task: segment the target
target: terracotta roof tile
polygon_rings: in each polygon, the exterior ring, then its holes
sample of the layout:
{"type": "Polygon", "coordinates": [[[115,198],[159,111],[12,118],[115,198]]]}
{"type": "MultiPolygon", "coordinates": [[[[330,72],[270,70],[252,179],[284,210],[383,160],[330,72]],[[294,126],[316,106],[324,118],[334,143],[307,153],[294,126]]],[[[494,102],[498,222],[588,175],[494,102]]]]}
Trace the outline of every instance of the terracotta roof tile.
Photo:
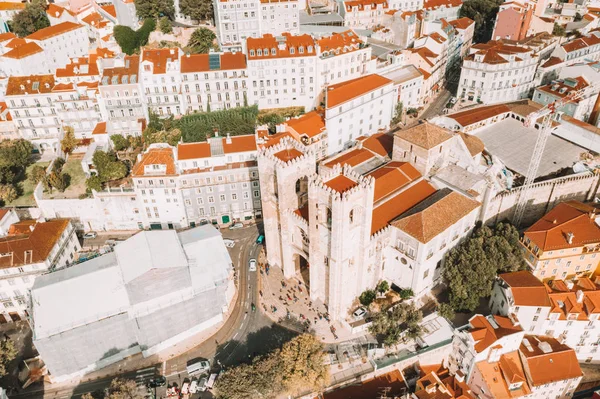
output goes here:
{"type": "Polygon", "coordinates": [[[186,55],[181,58],[181,73],[206,72],[220,70],[231,70],[246,69],[246,58],[244,54],[240,52],[235,53],[227,52],[225,53],[219,54],[220,63],[219,69],[210,69],[209,62],[209,54],[200,54],[186,55]]]}
{"type": "Polygon", "coordinates": [[[285,149],[274,154],[274,156],[285,162],[295,159],[303,155],[303,153],[298,150],[294,148],[288,148],[290,149],[285,149]]]}
{"type": "Polygon", "coordinates": [[[53,247],[58,241],[64,230],[69,226],[69,219],[56,219],[43,222],[38,222],[34,220],[29,220],[21,221],[12,225],[9,235],[11,231],[15,234],[0,238],[0,253],[13,255],[0,257],[0,268],[5,268],[21,266],[27,264],[37,263],[45,261],[48,257],[53,247]],[[25,251],[31,251],[31,255],[27,255],[28,259],[25,259],[25,251]]]}
{"type": "Polygon", "coordinates": [[[421,178],[421,174],[409,163],[405,162],[391,162],[366,175],[375,178],[374,196],[373,201],[375,203],[395,192],[412,182],[421,178]]]}
{"type": "Polygon", "coordinates": [[[426,0],[424,3],[423,8],[426,10],[436,9],[441,7],[452,8],[459,7],[463,4],[462,0],[426,0]]]}
{"type": "Polygon", "coordinates": [[[518,271],[516,272],[504,273],[499,275],[499,278],[503,280],[511,289],[513,297],[515,302],[515,306],[535,306],[539,307],[544,306],[551,307],[551,302],[544,284],[532,274],[528,271],[518,271]]]}
{"type": "Polygon", "coordinates": [[[63,7],[59,6],[54,3],[49,3],[47,10],[46,8],[46,12],[50,17],[59,18],[65,12],[73,16],[76,14],[67,9],[63,7]]]}
{"type": "Polygon", "coordinates": [[[64,77],[87,76],[99,76],[99,70],[96,62],[92,62],[89,58],[78,57],[80,58],[72,58],[70,63],[66,64],[64,68],[58,68],[56,71],[56,77],[64,77]]]}
{"type": "Polygon", "coordinates": [[[483,152],[485,148],[485,146],[482,140],[476,136],[472,135],[462,132],[458,132],[459,135],[472,156],[474,156],[483,152]]]}
{"type": "Polygon", "coordinates": [[[586,245],[595,245],[600,244],[600,227],[595,221],[595,208],[583,204],[577,201],[568,201],[559,204],[524,232],[524,236],[528,238],[544,251],[580,247],[586,245]],[[568,241],[568,232],[573,234],[571,245],[568,241]]]}
{"type": "MultiPolygon", "coordinates": [[[[132,170],[132,176],[137,177],[141,177],[145,176],[145,166],[154,165],[166,165],[166,171],[159,175],[161,176],[171,176],[176,175],[175,161],[173,151],[171,148],[150,148],[147,152],[143,154],[140,160],[134,166],[132,170]]],[[[152,174],[148,176],[159,176],[155,174],[152,174]]]]}
{"type": "Polygon", "coordinates": [[[358,185],[357,182],[343,175],[339,175],[323,183],[337,192],[341,194],[345,192],[358,185]]]}
{"type": "Polygon", "coordinates": [[[422,123],[407,129],[395,132],[395,136],[405,140],[412,144],[428,150],[433,148],[452,138],[452,134],[445,129],[428,122],[422,123]]]}
{"type": "Polygon", "coordinates": [[[21,45],[1,55],[6,58],[18,59],[22,59],[39,53],[43,53],[43,49],[35,42],[30,42],[21,45]]]}
{"type": "Polygon", "coordinates": [[[68,32],[73,31],[80,28],[84,28],[83,25],[68,21],[56,25],[41,29],[33,33],[26,37],[26,39],[33,40],[43,41],[68,32]]]}
{"type": "Polygon", "coordinates": [[[475,23],[474,22],[473,20],[467,17],[463,17],[449,22],[449,24],[456,28],[457,29],[463,30],[468,28],[475,23]]]}
{"type": "Polygon", "coordinates": [[[500,361],[496,362],[480,361],[475,364],[483,378],[488,389],[490,397],[495,398],[517,398],[530,394],[531,390],[525,378],[525,374],[521,360],[518,351],[515,351],[505,354],[500,357],[500,361]],[[512,380],[518,377],[518,381],[524,381],[519,389],[511,390],[508,389],[506,374],[512,380]]]}
{"type": "Polygon", "coordinates": [[[93,132],[92,133],[93,135],[98,134],[106,134],[107,132],[107,123],[105,122],[98,122],[94,128],[93,132]]]}
{"type": "Polygon", "coordinates": [[[331,160],[324,164],[324,165],[328,167],[332,167],[338,164],[342,165],[346,164],[352,167],[354,167],[374,158],[375,156],[370,150],[364,149],[355,148],[350,151],[343,154],[331,160]]]}
{"type": "Polygon", "coordinates": [[[281,36],[276,37],[270,34],[266,34],[259,38],[247,38],[247,52],[249,61],[250,60],[296,57],[315,56],[316,51],[315,41],[310,34],[296,35],[292,35],[285,31],[281,36]],[[284,40],[278,43],[277,38],[282,37],[284,40]]]}
{"type": "Polygon", "coordinates": [[[394,82],[378,74],[372,74],[333,85],[327,88],[326,99],[326,108],[332,108],[358,97],[392,83],[394,82]]]}
{"type": "Polygon", "coordinates": [[[16,48],[27,43],[27,42],[25,39],[21,38],[15,38],[13,39],[4,45],[5,47],[10,48],[16,48]]]}
{"type": "Polygon", "coordinates": [[[294,211],[297,215],[303,218],[304,220],[309,221],[309,208],[308,203],[303,206],[303,207],[298,209],[294,211]]]}
{"type": "Polygon", "coordinates": [[[311,138],[317,136],[325,131],[325,123],[322,112],[313,111],[298,117],[300,118],[291,119],[286,122],[287,126],[295,131],[299,136],[304,134],[311,138]]]}
{"type": "Polygon", "coordinates": [[[323,399],[339,399],[362,398],[378,398],[384,388],[390,388],[386,393],[391,397],[399,397],[407,391],[407,385],[400,370],[393,370],[393,371],[368,380],[363,381],[359,384],[355,384],[331,391],[322,394],[323,399]]]}
{"type": "Polygon", "coordinates": [[[102,9],[110,15],[115,18],[117,18],[116,10],[114,5],[112,4],[108,5],[105,5],[101,6],[102,9]]]}
{"type": "Polygon", "coordinates": [[[332,52],[332,54],[336,54],[336,50],[339,50],[340,54],[342,54],[359,49],[362,42],[357,34],[353,30],[349,30],[340,33],[336,33],[318,40],[319,48],[321,52],[332,52]]]}
{"type": "Polygon", "coordinates": [[[141,61],[143,62],[147,61],[153,63],[153,74],[162,74],[166,73],[167,63],[172,62],[178,61],[181,49],[177,48],[165,48],[157,49],[143,48],[142,50],[141,61]]]}
{"type": "MultiPolygon", "coordinates": [[[[564,98],[573,92],[577,91],[589,86],[588,82],[583,77],[579,76],[574,78],[569,78],[562,80],[557,80],[547,85],[537,87],[536,90],[539,90],[549,94],[556,98],[564,98]]],[[[570,101],[573,103],[578,103],[580,99],[574,99],[570,101]]]]}
{"type": "Polygon", "coordinates": [[[515,324],[507,317],[497,315],[489,316],[496,325],[495,327],[491,324],[487,317],[480,315],[474,315],[469,321],[470,327],[468,331],[471,335],[475,342],[474,347],[476,352],[480,353],[495,343],[499,338],[523,331],[522,327],[518,324],[515,324]]]}
{"type": "Polygon", "coordinates": [[[543,68],[545,68],[557,65],[563,62],[560,58],[553,56],[552,56],[543,64],[542,65],[543,68]]]}
{"type": "Polygon", "coordinates": [[[55,85],[54,75],[32,75],[30,76],[13,76],[9,77],[6,91],[6,95],[21,95],[27,93],[31,94],[38,93],[50,93],[55,85]],[[33,86],[37,86],[36,90],[33,86]]]}
{"type": "Polygon", "coordinates": [[[391,156],[393,149],[393,135],[385,133],[377,133],[372,135],[365,139],[362,139],[362,147],[367,149],[373,152],[382,157],[391,156]]]}
{"type": "Polygon", "coordinates": [[[344,4],[347,11],[352,11],[353,7],[357,7],[359,11],[365,10],[365,7],[370,6],[371,10],[379,8],[380,4],[383,9],[387,9],[389,6],[387,0],[352,0],[348,1],[345,1],[344,4]]]}
{"type": "Polygon", "coordinates": [[[533,386],[539,386],[569,379],[579,378],[583,375],[575,351],[567,345],[559,343],[556,339],[548,336],[534,336],[526,335],[519,349],[528,366],[527,368],[530,381],[533,386]],[[524,344],[526,339],[529,345],[524,344]],[[540,348],[540,343],[545,346],[540,348]],[[544,352],[548,350],[549,348],[551,352],[544,352]]]}
{"type": "Polygon", "coordinates": [[[510,112],[509,107],[503,104],[496,105],[492,105],[479,107],[456,113],[448,115],[448,118],[454,119],[457,123],[464,127],[477,123],[501,114],[510,112]]]}
{"type": "Polygon", "coordinates": [[[431,196],[431,200],[436,202],[431,203],[427,200],[410,210],[406,215],[402,215],[399,219],[391,223],[395,227],[415,238],[422,243],[427,243],[437,236],[451,227],[463,218],[479,207],[480,203],[454,191],[440,190],[439,192],[431,196]]]}
{"type": "Polygon", "coordinates": [[[123,79],[126,75],[128,78],[128,82],[131,83],[131,78],[135,76],[136,80],[138,75],[139,69],[139,65],[140,55],[134,55],[130,56],[125,56],[124,60],[126,65],[122,67],[106,68],[103,70],[102,79],[102,84],[105,85],[119,84],[123,84],[123,79]],[[113,83],[113,78],[117,78],[115,83],[113,83]]]}
{"type": "Polygon", "coordinates": [[[0,2],[0,10],[2,11],[17,10],[22,10],[24,9],[26,5],[25,3],[13,2],[0,2]]]}
{"type": "Polygon", "coordinates": [[[374,234],[385,227],[398,216],[433,194],[436,190],[431,184],[423,180],[402,191],[396,195],[383,202],[373,209],[371,230],[371,234],[374,234]]]}
{"type": "Polygon", "coordinates": [[[0,42],[2,42],[17,38],[15,34],[11,32],[7,32],[5,33],[0,33],[0,42]]]}
{"type": "MultiPolygon", "coordinates": [[[[242,152],[256,151],[257,147],[256,140],[254,135],[243,135],[239,136],[233,136],[229,138],[225,137],[219,137],[222,141],[223,154],[230,154],[242,152]]],[[[198,159],[203,158],[208,158],[212,156],[210,148],[210,144],[207,140],[206,142],[196,143],[183,143],[178,145],[178,160],[198,159]]],[[[214,140],[218,138],[212,138],[209,140],[214,140]]]]}

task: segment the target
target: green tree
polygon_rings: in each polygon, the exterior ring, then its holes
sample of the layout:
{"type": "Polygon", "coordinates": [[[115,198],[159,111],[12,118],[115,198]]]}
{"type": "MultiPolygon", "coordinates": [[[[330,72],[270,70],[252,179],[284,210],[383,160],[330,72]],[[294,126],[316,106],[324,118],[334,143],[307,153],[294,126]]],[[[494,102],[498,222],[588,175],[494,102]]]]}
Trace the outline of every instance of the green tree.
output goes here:
{"type": "Polygon", "coordinates": [[[137,386],[136,382],[132,380],[120,378],[116,378],[111,381],[111,383],[105,395],[105,399],[143,399],[144,395],[140,391],[137,386]]]}
{"type": "Polygon", "coordinates": [[[148,145],[155,143],[168,143],[169,145],[176,146],[181,139],[181,131],[178,129],[172,129],[168,131],[163,130],[156,132],[146,129],[143,134],[145,144],[148,145]]]}
{"type": "Polygon", "coordinates": [[[159,24],[159,28],[162,33],[164,34],[168,34],[173,32],[173,27],[171,21],[167,16],[160,18],[159,24]]]}
{"type": "Polygon", "coordinates": [[[13,185],[5,184],[4,185],[0,185],[0,198],[4,203],[5,204],[9,203],[13,201],[18,197],[17,194],[16,190],[13,185]]]}
{"type": "Polygon", "coordinates": [[[398,102],[395,108],[395,111],[394,116],[391,121],[392,124],[395,125],[401,122],[402,118],[403,110],[403,104],[402,102],[398,102]]]}
{"type": "Polygon", "coordinates": [[[130,141],[126,138],[119,134],[115,134],[110,136],[115,151],[122,151],[128,148],[130,144],[130,141]]]}
{"type": "Polygon", "coordinates": [[[211,19],[213,15],[213,8],[212,1],[208,0],[180,0],[180,9],[181,13],[189,17],[193,20],[199,21],[204,20],[211,19]]]}
{"type": "Polygon", "coordinates": [[[6,376],[7,372],[7,367],[10,362],[16,358],[18,352],[12,340],[8,338],[4,338],[0,340],[0,377],[6,376]]]}
{"type": "Polygon", "coordinates": [[[45,0],[32,0],[32,2],[26,4],[25,8],[14,16],[11,22],[11,29],[18,37],[25,37],[39,30],[50,26],[50,22],[46,13],[46,4],[45,0]]]}
{"type": "Polygon", "coordinates": [[[52,164],[52,172],[56,173],[60,173],[65,163],[65,161],[63,158],[59,157],[55,159],[52,164]]]}
{"type": "Polygon", "coordinates": [[[364,306],[368,306],[375,300],[376,296],[376,292],[373,290],[365,290],[359,297],[359,302],[364,306]]]}
{"type": "Polygon", "coordinates": [[[322,344],[313,335],[307,334],[303,334],[284,344],[278,357],[282,364],[281,371],[284,385],[287,393],[297,393],[302,389],[310,388],[314,389],[323,387],[327,384],[329,377],[327,366],[324,363],[324,349],[322,344]]]}
{"type": "Polygon", "coordinates": [[[561,25],[557,23],[554,23],[553,31],[552,34],[556,36],[560,36],[562,37],[566,36],[566,29],[561,25]]]}
{"type": "Polygon", "coordinates": [[[36,185],[40,182],[44,180],[46,177],[46,172],[44,167],[38,165],[34,165],[31,169],[29,173],[28,179],[31,181],[32,185],[36,185]]]}
{"type": "Polygon", "coordinates": [[[401,298],[401,299],[405,300],[410,298],[414,296],[414,293],[412,289],[410,288],[405,288],[400,290],[399,294],[401,298]]]}
{"type": "Polygon", "coordinates": [[[377,337],[379,341],[384,343],[387,347],[397,344],[403,336],[413,339],[421,335],[423,331],[419,324],[422,320],[423,316],[421,311],[415,307],[412,303],[402,302],[394,306],[389,310],[385,310],[375,314],[373,318],[373,323],[369,328],[369,332],[377,337]]]}
{"type": "Polygon", "coordinates": [[[120,179],[126,176],[128,171],[126,165],[116,159],[116,155],[112,152],[105,152],[97,149],[94,154],[92,160],[97,172],[98,176],[103,183],[106,182],[120,179]]]}
{"type": "Polygon", "coordinates": [[[446,303],[440,303],[437,308],[437,311],[440,316],[445,318],[450,321],[450,320],[454,319],[455,315],[455,313],[450,304],[446,303]]]}
{"type": "Polygon", "coordinates": [[[139,47],[137,37],[137,32],[130,28],[129,26],[118,25],[113,28],[113,35],[117,43],[121,48],[122,51],[127,54],[130,55],[134,54],[139,47]]]}
{"type": "Polygon", "coordinates": [[[52,172],[48,177],[48,183],[50,187],[55,188],[60,192],[64,192],[69,185],[70,181],[70,175],[64,173],[56,172],[52,172]]]}
{"type": "Polygon", "coordinates": [[[91,191],[93,190],[97,191],[101,191],[103,189],[103,185],[102,181],[100,177],[96,175],[92,176],[86,180],[86,188],[91,191]]]}
{"type": "Polygon", "coordinates": [[[136,10],[138,17],[143,19],[152,18],[156,19],[161,17],[166,16],[170,18],[174,18],[175,10],[173,0],[134,0],[136,10]]]}
{"type": "Polygon", "coordinates": [[[60,143],[61,145],[61,151],[66,154],[71,154],[78,145],[79,141],[75,136],[73,127],[67,126],[64,129],[64,134],[63,138],[60,143]]]}
{"type": "Polygon", "coordinates": [[[284,116],[276,112],[272,112],[260,115],[257,120],[258,124],[262,125],[266,124],[270,133],[273,134],[276,132],[276,126],[282,123],[286,120],[284,116]]]}
{"type": "MultiPolygon", "coordinates": [[[[215,128],[224,135],[229,132],[232,136],[247,134],[253,134],[255,130],[258,113],[258,106],[251,106],[249,107],[240,107],[212,112],[198,113],[184,116],[178,120],[172,122],[176,127],[181,130],[183,142],[196,142],[203,141],[214,134],[215,128]]],[[[171,123],[168,118],[164,120],[164,130],[170,130],[167,124],[171,123]]],[[[151,122],[148,127],[152,126],[151,122]]]]}
{"type": "Polygon", "coordinates": [[[383,294],[390,290],[389,286],[389,283],[386,281],[384,280],[380,282],[377,287],[376,291],[383,294]]]}
{"type": "Polygon", "coordinates": [[[190,52],[195,53],[200,53],[204,54],[209,53],[210,49],[214,49],[216,48],[215,44],[216,36],[212,30],[203,27],[197,29],[192,33],[188,42],[187,46],[190,52]]]}
{"type": "Polygon", "coordinates": [[[496,15],[499,9],[499,5],[504,1],[500,0],[467,0],[464,1],[460,11],[460,17],[467,17],[475,21],[475,25],[474,42],[487,42],[491,37],[495,22],[496,15]]]}
{"type": "Polygon", "coordinates": [[[141,148],[142,146],[142,137],[140,136],[134,136],[130,135],[126,137],[129,143],[128,148],[135,149],[141,148]]]}

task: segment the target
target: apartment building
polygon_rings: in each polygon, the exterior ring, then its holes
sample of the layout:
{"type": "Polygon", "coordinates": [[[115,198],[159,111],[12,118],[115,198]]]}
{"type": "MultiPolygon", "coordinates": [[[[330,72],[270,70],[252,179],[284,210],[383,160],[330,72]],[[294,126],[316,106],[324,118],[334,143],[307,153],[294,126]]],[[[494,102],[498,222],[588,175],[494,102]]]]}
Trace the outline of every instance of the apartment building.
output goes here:
{"type": "Polygon", "coordinates": [[[275,37],[271,34],[267,34],[259,38],[248,38],[246,42],[246,50],[249,81],[248,98],[248,104],[257,104],[260,109],[291,107],[304,107],[306,111],[312,110],[320,94],[317,84],[316,75],[318,54],[315,40],[308,34],[294,36],[285,32],[282,36],[275,37]]]}
{"type": "Polygon", "coordinates": [[[57,82],[61,83],[100,82],[101,76],[98,66],[97,59],[100,58],[111,58],[115,54],[102,52],[99,51],[98,54],[87,57],[80,57],[72,58],[69,63],[63,67],[56,70],[55,75],[57,82]]]}
{"type": "Polygon", "coordinates": [[[6,45],[8,51],[4,52],[0,57],[0,70],[7,76],[17,76],[26,75],[47,74],[53,72],[48,63],[48,57],[43,48],[35,42],[28,42],[23,39],[14,39],[6,45]]]}
{"type": "Polygon", "coordinates": [[[361,136],[367,136],[388,128],[394,112],[396,96],[396,91],[392,81],[380,75],[372,74],[333,85],[327,87],[325,94],[325,123],[327,127],[328,135],[327,152],[331,155],[349,146],[353,140],[361,136]]]}
{"type": "Polygon", "coordinates": [[[596,32],[591,32],[589,36],[584,36],[562,44],[553,51],[552,56],[557,58],[561,64],[565,66],[583,62],[598,61],[600,58],[600,31],[594,31],[596,32]]]}
{"type": "MultiPolygon", "coordinates": [[[[535,88],[532,100],[545,106],[546,105],[562,99],[578,91],[590,86],[589,82],[582,76],[577,77],[555,80],[549,84],[535,88]]],[[[592,114],[598,97],[598,89],[593,90],[589,89],[581,98],[571,101],[559,108],[560,112],[581,121],[587,122],[592,114]]]]}
{"type": "Polygon", "coordinates": [[[102,71],[101,81],[98,87],[100,96],[100,109],[103,119],[106,123],[106,130],[108,134],[135,135],[141,135],[145,122],[148,118],[148,110],[144,100],[142,87],[139,77],[140,55],[126,56],[121,55],[113,58],[104,58],[99,60],[102,71]]]}
{"type": "Polygon", "coordinates": [[[52,90],[53,96],[52,96],[56,111],[63,126],[68,126],[74,128],[75,137],[80,139],[91,138],[93,130],[102,119],[100,108],[98,101],[98,81],[94,82],[66,83],[59,83],[54,86],[52,90]]]}
{"type": "Polygon", "coordinates": [[[414,65],[407,65],[401,68],[393,70],[383,75],[385,77],[393,81],[395,86],[398,88],[396,103],[402,103],[407,109],[412,107],[416,108],[422,105],[423,75],[414,65]]]}
{"type": "Polygon", "coordinates": [[[576,201],[569,201],[560,203],[534,224],[526,230],[521,241],[525,258],[534,276],[544,281],[551,279],[570,279],[584,277],[592,277],[597,271],[600,260],[600,230],[595,207],[576,201]]]}
{"type": "Polygon", "coordinates": [[[514,1],[500,5],[498,13],[496,15],[496,19],[492,36],[493,40],[507,39],[517,41],[521,40],[528,36],[529,27],[534,13],[535,4],[527,2],[522,3],[514,1]]]}
{"type": "Polygon", "coordinates": [[[248,76],[246,58],[242,52],[227,52],[225,53],[197,54],[191,55],[187,54],[181,58],[182,95],[186,113],[220,110],[243,106],[248,103],[248,76]]]}
{"type": "Polygon", "coordinates": [[[467,17],[463,17],[455,20],[449,21],[447,22],[455,29],[457,33],[458,39],[458,43],[460,46],[460,58],[461,60],[468,55],[470,49],[472,45],[475,27],[475,21],[467,17]]]}
{"type": "Polygon", "coordinates": [[[182,77],[180,71],[182,50],[178,48],[167,48],[157,49],[143,48],[141,54],[140,76],[140,80],[145,98],[144,101],[150,109],[160,116],[182,115],[184,111],[183,100],[181,93],[181,81],[182,77]]]}
{"type": "Polygon", "coordinates": [[[466,383],[463,375],[454,375],[446,368],[440,364],[432,365],[427,365],[419,364],[418,369],[420,376],[416,383],[415,390],[410,397],[412,399],[436,399],[440,398],[449,399],[475,399],[470,388],[466,383]]]}
{"type": "Polygon", "coordinates": [[[371,73],[372,67],[372,50],[368,43],[351,30],[346,31],[321,38],[317,40],[319,57],[317,63],[316,77],[318,84],[318,88],[322,88],[345,81],[353,79],[371,73]]]}
{"type": "Polygon", "coordinates": [[[462,0],[425,0],[422,8],[425,12],[427,20],[432,21],[444,19],[448,21],[455,20],[459,18],[460,10],[462,8],[463,2],[462,0]]]}
{"type": "Polygon", "coordinates": [[[600,308],[597,304],[600,293],[600,287],[588,277],[582,277],[575,280],[551,280],[545,284],[527,271],[502,274],[498,277],[495,283],[490,301],[490,306],[492,313],[504,315],[514,315],[526,331],[537,334],[541,334],[553,337],[575,349],[576,355],[579,362],[592,363],[600,363],[598,348],[600,341],[600,336],[598,332],[600,308]]]}
{"type": "Polygon", "coordinates": [[[68,9],[58,5],[54,3],[49,3],[46,12],[51,25],[58,25],[64,22],[71,22],[76,23],[78,22],[75,13],[68,9]]]}
{"type": "Polygon", "coordinates": [[[131,175],[138,203],[141,210],[143,225],[152,229],[175,229],[189,226],[181,198],[181,193],[177,185],[178,174],[176,165],[177,155],[177,149],[162,143],[157,143],[151,145],[144,153],[139,155],[137,161],[132,170],[131,175]]]}
{"type": "Polygon", "coordinates": [[[298,0],[229,0],[225,1],[215,2],[213,6],[218,39],[222,49],[227,50],[240,50],[246,39],[251,38],[258,38],[266,34],[277,36],[287,33],[295,34],[299,33],[299,13],[300,9],[298,0]]]}
{"type": "Polygon", "coordinates": [[[16,126],[14,122],[11,114],[5,102],[0,102],[0,140],[11,139],[15,139],[19,138],[18,132],[16,126]]]}
{"type": "Polygon", "coordinates": [[[49,151],[57,154],[60,150],[59,142],[62,132],[62,124],[56,111],[56,107],[54,103],[52,90],[55,85],[54,75],[33,75],[31,76],[13,76],[9,77],[5,99],[20,136],[32,142],[34,149],[42,153],[49,151]]]}
{"type": "Polygon", "coordinates": [[[62,67],[68,63],[70,58],[76,57],[87,56],[90,44],[86,27],[80,24],[72,22],[63,22],[56,25],[41,29],[26,37],[27,40],[34,42],[41,47],[48,58],[48,66],[53,71],[60,67],[62,67]]]}
{"type": "Polygon", "coordinates": [[[224,137],[216,135],[204,142],[179,144],[177,150],[178,156],[177,163],[179,174],[179,185],[181,190],[187,218],[191,226],[210,222],[216,225],[228,225],[232,223],[253,220],[262,216],[261,210],[260,189],[256,157],[257,147],[255,135],[229,136],[224,137]]]}
{"type": "Polygon", "coordinates": [[[341,0],[339,4],[339,14],[344,18],[344,26],[355,28],[369,29],[382,24],[385,14],[390,8],[387,0],[353,0],[345,1],[341,0]]]}
{"type": "Polygon", "coordinates": [[[529,97],[530,91],[538,84],[541,79],[537,79],[536,74],[538,55],[529,48],[505,44],[501,42],[491,41],[487,43],[480,43],[472,46],[470,53],[463,61],[457,94],[460,98],[472,101],[479,101],[485,104],[513,101],[529,97]]]}
{"type": "Polygon", "coordinates": [[[5,236],[0,239],[0,267],[3,271],[0,280],[0,302],[4,305],[0,309],[0,323],[22,320],[28,316],[28,308],[30,304],[29,293],[37,276],[63,267],[73,262],[76,254],[81,248],[73,225],[68,219],[42,220],[25,220],[21,221],[17,219],[8,229],[5,236]]]}

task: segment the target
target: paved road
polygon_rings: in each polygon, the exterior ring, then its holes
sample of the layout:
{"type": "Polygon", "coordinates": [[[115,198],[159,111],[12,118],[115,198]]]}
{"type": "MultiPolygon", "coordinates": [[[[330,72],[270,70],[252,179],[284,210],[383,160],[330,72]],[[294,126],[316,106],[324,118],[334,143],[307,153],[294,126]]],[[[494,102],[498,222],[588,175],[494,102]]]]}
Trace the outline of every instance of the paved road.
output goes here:
{"type": "Polygon", "coordinates": [[[444,109],[450,98],[452,96],[450,91],[444,89],[422,114],[419,117],[419,119],[426,120],[434,116],[442,115],[442,110],[444,109]]]}
{"type": "MultiPolygon", "coordinates": [[[[205,358],[210,360],[215,372],[250,359],[255,355],[265,353],[280,345],[291,337],[294,333],[276,325],[262,313],[257,305],[255,313],[251,309],[251,304],[258,302],[260,272],[248,272],[248,263],[249,259],[258,257],[261,247],[254,242],[259,234],[257,226],[250,226],[242,229],[222,231],[224,238],[234,239],[237,244],[229,251],[239,280],[237,301],[230,316],[223,326],[211,337],[198,346],[162,364],[157,364],[153,367],[122,374],[121,377],[136,380],[140,386],[144,385],[149,379],[158,374],[166,375],[169,384],[175,382],[179,385],[188,377],[186,370],[187,362],[192,359],[205,358]]],[[[76,387],[60,389],[52,389],[50,384],[46,386],[46,391],[28,392],[15,395],[13,397],[34,398],[60,398],[79,397],[86,393],[100,392],[109,385],[113,377],[83,383],[76,387]]],[[[165,394],[165,387],[157,389],[157,398],[165,394]]]]}

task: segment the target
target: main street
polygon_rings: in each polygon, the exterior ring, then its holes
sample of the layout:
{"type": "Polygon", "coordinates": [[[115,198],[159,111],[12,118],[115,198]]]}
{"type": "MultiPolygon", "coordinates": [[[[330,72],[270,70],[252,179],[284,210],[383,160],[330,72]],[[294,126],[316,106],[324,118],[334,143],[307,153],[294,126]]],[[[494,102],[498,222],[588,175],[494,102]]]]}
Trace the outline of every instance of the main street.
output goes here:
{"type": "MultiPolygon", "coordinates": [[[[24,392],[16,394],[10,397],[35,398],[62,398],[79,397],[86,393],[102,392],[109,385],[111,380],[117,376],[135,380],[142,386],[155,375],[165,375],[169,384],[174,383],[180,385],[188,376],[186,369],[188,361],[199,358],[210,359],[212,371],[216,372],[251,358],[255,355],[265,353],[278,346],[294,334],[289,331],[276,325],[257,308],[252,312],[251,303],[258,304],[260,271],[250,272],[248,268],[249,259],[257,259],[262,247],[255,243],[259,233],[257,225],[234,230],[221,229],[224,238],[235,240],[235,247],[228,249],[236,272],[238,293],[229,317],[218,331],[198,345],[186,350],[182,353],[152,367],[140,367],[139,370],[126,372],[82,383],[76,386],[60,386],[60,388],[53,388],[52,384],[45,384],[43,388],[38,383],[24,392]]],[[[164,396],[166,387],[157,389],[157,397],[164,396]]]]}

